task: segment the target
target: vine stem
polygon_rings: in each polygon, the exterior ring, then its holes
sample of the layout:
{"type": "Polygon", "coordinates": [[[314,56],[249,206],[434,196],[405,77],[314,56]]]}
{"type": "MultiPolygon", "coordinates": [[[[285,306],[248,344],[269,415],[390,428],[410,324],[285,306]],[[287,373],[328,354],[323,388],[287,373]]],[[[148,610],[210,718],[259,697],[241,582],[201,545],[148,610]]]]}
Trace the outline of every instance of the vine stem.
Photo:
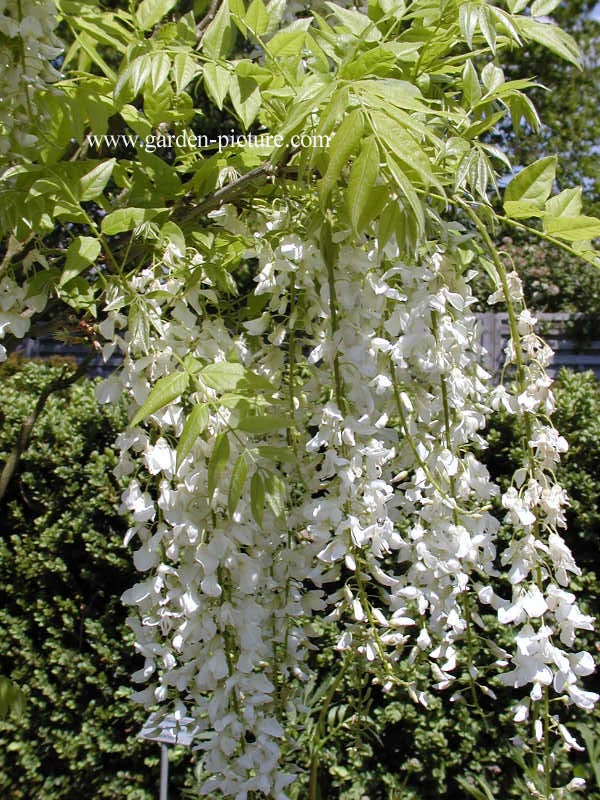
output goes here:
{"type": "MultiPolygon", "coordinates": [[[[511,337],[514,348],[518,382],[520,393],[526,390],[525,369],[520,344],[520,336],[518,328],[518,324],[505,266],[484,224],[472,208],[460,198],[455,198],[456,202],[463,208],[476,227],[483,239],[495,266],[506,303],[511,337]]],[[[551,792],[551,763],[549,739],[549,691],[548,686],[543,686],[543,759],[545,794],[546,799],[550,798],[551,792]]],[[[524,410],[523,415],[529,471],[532,478],[535,477],[535,464],[532,450],[529,444],[532,438],[532,413],[524,410]]],[[[517,223],[504,217],[497,217],[517,226],[546,238],[543,234],[527,226],[517,223]]],[[[539,565],[536,570],[536,585],[541,592],[543,588],[541,569],[539,565]]],[[[533,747],[533,758],[537,763],[537,739],[534,732],[533,747]]],[[[534,704],[534,725],[538,715],[538,707],[534,704]]]]}

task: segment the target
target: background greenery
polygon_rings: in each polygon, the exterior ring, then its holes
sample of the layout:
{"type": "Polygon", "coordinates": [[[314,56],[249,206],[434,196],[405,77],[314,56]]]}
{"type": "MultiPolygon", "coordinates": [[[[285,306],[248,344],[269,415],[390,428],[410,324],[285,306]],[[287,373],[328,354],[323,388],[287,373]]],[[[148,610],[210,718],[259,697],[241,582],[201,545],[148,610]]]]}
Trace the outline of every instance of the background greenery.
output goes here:
{"type": "MultiPolygon", "coordinates": [[[[26,697],[24,715],[0,721],[0,797],[12,800],[82,800],[99,799],[148,800],[157,796],[159,746],[136,739],[147,714],[128,700],[131,672],[139,667],[119,595],[136,580],[129,552],[122,544],[126,524],[117,511],[121,491],[112,473],[117,460],[112,444],[125,423],[124,409],[97,406],[94,392],[95,382],[87,381],[50,397],[2,506],[2,533],[0,543],[0,674],[9,675],[22,689],[26,697]]],[[[43,387],[60,375],[65,366],[10,360],[0,368],[0,463],[4,462],[15,442],[22,420],[31,410],[43,387]]],[[[181,783],[185,770],[174,767],[172,787],[181,783]]]]}

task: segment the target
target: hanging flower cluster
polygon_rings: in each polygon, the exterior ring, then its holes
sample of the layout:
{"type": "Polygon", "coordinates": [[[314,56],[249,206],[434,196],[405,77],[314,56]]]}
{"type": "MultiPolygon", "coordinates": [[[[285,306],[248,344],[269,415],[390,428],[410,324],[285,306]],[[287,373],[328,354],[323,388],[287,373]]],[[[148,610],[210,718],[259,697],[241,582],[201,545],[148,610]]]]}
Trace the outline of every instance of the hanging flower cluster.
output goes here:
{"type": "MultiPolygon", "coordinates": [[[[6,336],[11,335],[17,339],[23,339],[29,330],[34,314],[42,312],[46,306],[48,298],[46,291],[36,289],[26,280],[18,280],[9,272],[0,278],[0,361],[6,360],[7,355],[6,348],[1,342],[6,336]]],[[[35,249],[32,249],[23,260],[23,268],[28,271],[34,262],[47,266],[47,259],[35,249]]]]}
{"type": "Polygon", "coordinates": [[[63,50],[62,44],[54,32],[57,25],[57,10],[53,0],[7,0],[0,4],[0,33],[3,42],[0,68],[0,154],[5,154],[16,145],[20,149],[35,144],[36,138],[33,129],[37,123],[34,90],[45,86],[58,78],[59,74],[50,62],[58,57],[63,50]]]}
{"type": "MultiPolygon", "coordinates": [[[[464,644],[466,676],[475,703],[479,691],[494,696],[488,679],[473,662],[474,640],[484,626],[477,609],[492,604],[501,623],[517,624],[514,655],[495,652],[501,681],[516,688],[531,685],[530,700],[519,705],[514,719],[524,721],[534,705],[535,735],[552,726],[574,747],[570,733],[542,709],[549,685],[568,702],[589,709],[598,697],[581,688],[580,678],[594,670],[590,654],[571,651],[577,628],[591,628],[566,588],[567,574],[578,570],[555,527],[563,525],[564,491],[551,480],[551,469],[565,443],[545,421],[553,406],[546,370],[550,351],[533,332],[534,317],[524,308],[516,276],[506,277],[518,330],[506,350],[517,366],[516,389],[495,386],[482,365],[482,352],[472,306],[473,251],[449,228],[445,242],[422,250],[414,263],[407,263],[393,243],[381,248],[374,238],[356,242],[350,232],[323,226],[314,234],[286,233],[290,219],[281,211],[266,219],[240,217],[228,206],[212,215],[215,222],[247,240],[246,258],[257,260],[254,295],[262,311],[235,332],[211,312],[219,298],[200,254],[167,246],[161,264],[134,277],[127,292],[113,294],[100,330],[107,340],[106,357],[116,344],[126,353],[123,370],[99,388],[100,399],[109,400],[128,390],[133,402],[134,426],[120,436],[120,475],[132,475],[121,506],[134,522],[126,538],[137,543],[133,562],[147,577],[123,596],[137,611],[130,621],[145,663],[134,679],[150,684],[136,696],[147,705],[170,701],[178,718],[193,717],[208,776],[202,792],[240,798],[255,790],[282,800],[294,774],[282,771],[278,757],[287,714],[300,711],[299,686],[309,676],[305,660],[311,615],[325,612],[340,625],[338,650],[358,653],[387,686],[397,680],[394,665],[402,658],[428,657],[434,688],[445,689],[459,677],[459,644],[464,644]],[[525,417],[528,427],[524,466],[501,499],[513,537],[505,547],[491,506],[500,493],[477,456],[488,417],[499,404],[525,417]],[[510,601],[495,592],[502,567],[514,589],[510,601]],[[145,320],[133,325],[124,312],[133,302],[145,320]],[[136,335],[145,326],[151,336],[136,335]]],[[[427,705],[427,692],[411,684],[410,696],[427,705]]]]}

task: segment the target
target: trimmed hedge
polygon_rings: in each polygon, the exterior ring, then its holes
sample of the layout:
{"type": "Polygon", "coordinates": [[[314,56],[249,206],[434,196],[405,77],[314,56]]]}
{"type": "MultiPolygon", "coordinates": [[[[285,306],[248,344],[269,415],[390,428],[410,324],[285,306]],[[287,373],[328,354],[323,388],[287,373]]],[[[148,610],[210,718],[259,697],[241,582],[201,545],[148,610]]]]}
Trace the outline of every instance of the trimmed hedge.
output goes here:
{"type": "MultiPolygon", "coordinates": [[[[0,673],[9,676],[23,689],[27,700],[24,716],[0,721],[0,798],[15,800],[84,800],[97,799],[152,800],[158,795],[159,746],[136,739],[147,714],[128,700],[131,673],[141,665],[134,655],[133,640],[125,624],[126,612],[119,595],[137,579],[129,553],[122,543],[126,525],[116,512],[121,490],[112,472],[118,458],[111,446],[126,420],[124,410],[97,406],[94,392],[95,382],[85,381],[49,398],[1,508],[0,567],[0,673]]],[[[14,446],[23,417],[30,411],[43,387],[59,376],[64,366],[8,361],[0,371],[0,465],[14,446]]],[[[173,771],[172,788],[184,770],[183,766],[173,771]]]]}

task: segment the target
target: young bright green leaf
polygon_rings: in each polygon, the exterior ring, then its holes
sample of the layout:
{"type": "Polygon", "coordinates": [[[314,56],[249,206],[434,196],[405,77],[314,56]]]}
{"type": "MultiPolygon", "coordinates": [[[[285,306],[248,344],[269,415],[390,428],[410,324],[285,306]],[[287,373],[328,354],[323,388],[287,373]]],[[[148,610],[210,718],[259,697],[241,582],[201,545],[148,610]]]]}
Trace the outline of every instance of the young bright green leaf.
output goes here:
{"type": "Polygon", "coordinates": [[[151,71],[150,75],[153,92],[157,92],[167,80],[171,66],[171,63],[168,55],[164,52],[153,54],[151,61],[151,71]]]}
{"type": "Polygon", "coordinates": [[[306,38],[306,29],[299,27],[295,27],[292,29],[285,29],[277,32],[269,41],[268,45],[269,55],[276,59],[288,58],[294,56],[300,57],[306,38]]]}
{"type": "Polygon", "coordinates": [[[134,416],[130,423],[131,428],[137,425],[142,421],[146,419],[160,409],[180,396],[185,392],[189,385],[190,378],[188,374],[184,372],[175,372],[159,379],[150,392],[147,399],[134,416]]]}
{"type": "Polygon", "coordinates": [[[201,47],[203,51],[208,57],[216,59],[225,58],[233,42],[234,37],[234,33],[231,20],[228,0],[223,0],[216,15],[202,36],[201,47]]]}
{"type": "Polygon", "coordinates": [[[560,4],[561,0],[535,0],[531,7],[531,14],[533,17],[550,15],[560,4]]]}
{"type": "Polygon", "coordinates": [[[488,91],[492,92],[500,87],[505,81],[503,70],[495,65],[493,62],[490,62],[485,65],[481,73],[482,82],[488,91]]]}
{"type": "Polygon", "coordinates": [[[195,405],[187,418],[177,446],[176,467],[178,470],[180,465],[186,457],[191,451],[196,441],[200,435],[207,427],[210,417],[209,407],[204,404],[195,405]]]}
{"type": "Polygon", "coordinates": [[[363,114],[359,109],[355,109],[345,118],[331,142],[329,153],[329,162],[325,174],[319,184],[319,190],[321,205],[323,209],[327,206],[331,194],[340,176],[342,170],[346,165],[351,155],[358,149],[364,128],[363,114]]]}
{"type": "Polygon", "coordinates": [[[507,4],[512,14],[518,14],[526,8],[530,0],[507,0],[507,4]]]}
{"type": "Polygon", "coordinates": [[[346,196],[346,202],[353,229],[357,234],[363,231],[377,209],[376,205],[372,202],[373,191],[379,174],[379,152],[375,136],[370,136],[364,142],[359,155],[354,162],[351,169],[346,196]]]}
{"type": "Polygon", "coordinates": [[[234,513],[241,497],[248,472],[248,466],[245,454],[241,453],[236,460],[233,468],[228,495],[228,510],[230,517],[234,513]]]}
{"type": "Polygon", "coordinates": [[[128,208],[118,209],[110,213],[103,219],[101,227],[102,232],[107,235],[114,235],[122,232],[131,230],[152,219],[167,209],[165,208],[138,208],[130,207],[128,208]]]}
{"type": "Polygon", "coordinates": [[[135,14],[137,22],[141,30],[146,31],[154,27],[176,4],[176,0],[143,0],[138,7],[135,14]]]}
{"type": "Polygon", "coordinates": [[[540,205],[527,201],[504,201],[504,208],[506,215],[510,218],[515,220],[522,219],[526,219],[536,217],[543,217],[544,212],[540,205]]]}
{"type": "MultiPolygon", "coordinates": [[[[173,60],[173,76],[175,83],[177,94],[180,94],[190,82],[198,73],[201,69],[190,55],[186,53],[177,53],[173,60]]],[[[206,66],[212,66],[210,63],[206,66]]]]}
{"type": "Polygon", "coordinates": [[[239,420],[236,428],[244,432],[260,434],[282,429],[290,426],[291,422],[290,418],[286,416],[267,415],[265,416],[248,416],[239,420]]]}
{"type": "Polygon", "coordinates": [[[417,231],[419,235],[425,229],[425,213],[422,203],[414,189],[412,184],[392,154],[388,154],[387,160],[387,164],[395,183],[401,194],[401,198],[409,213],[412,214],[416,224],[417,231]]]}
{"type": "Polygon", "coordinates": [[[550,156],[539,160],[522,170],[510,180],[505,190],[504,201],[519,201],[529,203],[542,209],[552,190],[556,172],[556,156],[550,156]]]}
{"type": "Polygon", "coordinates": [[[70,244],[67,251],[65,266],[62,273],[59,283],[59,287],[62,287],[77,276],[84,270],[96,261],[101,251],[101,245],[97,238],[82,236],[77,236],[70,244]]]}
{"type": "Polygon", "coordinates": [[[253,517],[259,526],[262,527],[263,517],[264,517],[265,489],[264,482],[259,472],[255,472],[252,476],[250,484],[250,491],[251,509],[253,517]]]}
{"type": "Polygon", "coordinates": [[[224,470],[229,459],[230,447],[227,433],[223,432],[216,437],[214,447],[209,461],[208,470],[208,497],[212,500],[218,481],[224,470]]]}
{"type": "Polygon", "coordinates": [[[245,24],[251,33],[261,36],[269,29],[269,14],[262,0],[252,0],[244,19],[245,24]]]}
{"type": "Polygon", "coordinates": [[[143,90],[150,79],[151,74],[152,62],[150,55],[145,54],[135,58],[131,63],[130,68],[130,75],[132,90],[132,95],[134,99],[143,90]]]}
{"type": "Polygon", "coordinates": [[[261,107],[261,93],[256,81],[252,78],[240,76],[236,73],[231,76],[231,80],[229,88],[229,94],[235,111],[242,122],[246,131],[254,121],[261,107]]]}
{"type": "Polygon", "coordinates": [[[560,57],[578,67],[582,68],[581,52],[575,40],[568,34],[554,24],[543,23],[529,17],[521,16],[514,19],[515,25],[526,40],[530,40],[542,45],[560,57]]]}
{"type": "Polygon", "coordinates": [[[346,9],[333,2],[326,2],[326,4],[334,14],[347,29],[359,39],[362,39],[367,42],[373,42],[381,39],[381,33],[378,29],[367,16],[353,9],[346,9]]]}
{"type": "Polygon", "coordinates": [[[266,7],[269,18],[269,26],[266,32],[269,34],[276,30],[280,24],[288,4],[286,0],[269,0],[266,7]]]}
{"type": "Polygon", "coordinates": [[[547,233],[570,242],[586,241],[600,237],[600,220],[594,217],[584,216],[578,216],[568,217],[564,216],[559,218],[544,217],[544,229],[547,233]]]}
{"type": "Polygon", "coordinates": [[[202,71],[205,87],[209,96],[213,99],[219,109],[222,109],[224,101],[228,93],[231,80],[231,74],[227,69],[214,62],[207,62],[202,71]]]}
{"type": "Polygon", "coordinates": [[[582,208],[582,187],[577,187],[564,190],[557,195],[548,199],[545,205],[545,210],[549,216],[556,217],[571,217],[580,215],[582,208]]]}
{"type": "Polygon", "coordinates": [[[470,59],[468,59],[465,64],[462,75],[463,83],[463,94],[467,104],[471,108],[477,104],[481,98],[482,92],[477,73],[470,59]]]}
{"type": "Polygon", "coordinates": [[[108,160],[100,163],[79,179],[79,198],[81,202],[92,200],[98,197],[103,191],[110,178],[116,163],[116,159],[112,158],[108,160]]]}

